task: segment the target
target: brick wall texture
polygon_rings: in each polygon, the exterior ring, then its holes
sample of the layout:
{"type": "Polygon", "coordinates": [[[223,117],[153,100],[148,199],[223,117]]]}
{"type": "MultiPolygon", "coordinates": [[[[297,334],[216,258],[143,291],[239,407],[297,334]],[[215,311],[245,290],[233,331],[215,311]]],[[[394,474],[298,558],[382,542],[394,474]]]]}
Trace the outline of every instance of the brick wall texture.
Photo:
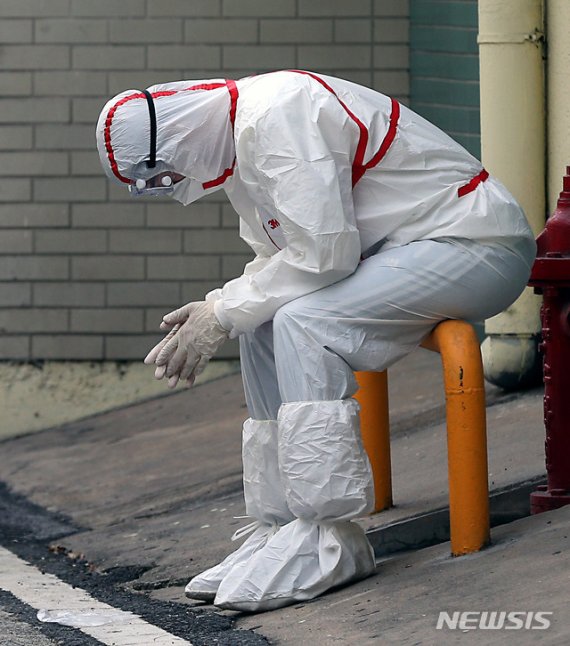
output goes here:
{"type": "MultiPolygon", "coordinates": [[[[190,300],[202,298],[206,292],[238,274],[252,253],[238,238],[238,218],[220,192],[187,208],[171,201],[134,201],[123,188],[108,182],[100,168],[94,140],[95,121],[106,99],[120,91],[169,80],[224,77],[238,78],[253,73],[293,67],[334,74],[365,84],[408,102],[409,93],[408,0],[0,0],[0,270],[0,360],[139,360],[159,337],[158,326],[162,314],[190,300]]],[[[229,344],[224,356],[235,355],[235,345],[229,344]]]]}
{"type": "Polygon", "coordinates": [[[477,157],[480,157],[480,124],[479,63],[477,38],[478,24],[478,0],[410,0],[410,69],[411,85],[410,107],[447,132],[477,157]]]}

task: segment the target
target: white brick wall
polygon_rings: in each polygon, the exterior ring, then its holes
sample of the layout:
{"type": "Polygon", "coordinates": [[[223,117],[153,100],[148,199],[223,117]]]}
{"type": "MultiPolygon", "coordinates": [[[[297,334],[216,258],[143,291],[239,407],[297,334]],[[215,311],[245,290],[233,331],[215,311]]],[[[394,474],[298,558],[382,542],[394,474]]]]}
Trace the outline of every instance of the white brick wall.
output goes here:
{"type": "MultiPolygon", "coordinates": [[[[198,297],[239,273],[252,254],[237,236],[237,218],[220,193],[188,208],[169,201],[132,201],[123,187],[113,186],[102,174],[94,144],[94,125],[103,103],[120,90],[179,78],[238,77],[279,68],[304,67],[345,77],[393,94],[405,101],[408,95],[408,0],[0,0],[0,8],[0,222],[0,359],[63,359],[94,360],[140,359],[156,339],[161,313],[198,297]]],[[[236,343],[226,345],[223,356],[236,355],[236,343]]]]}

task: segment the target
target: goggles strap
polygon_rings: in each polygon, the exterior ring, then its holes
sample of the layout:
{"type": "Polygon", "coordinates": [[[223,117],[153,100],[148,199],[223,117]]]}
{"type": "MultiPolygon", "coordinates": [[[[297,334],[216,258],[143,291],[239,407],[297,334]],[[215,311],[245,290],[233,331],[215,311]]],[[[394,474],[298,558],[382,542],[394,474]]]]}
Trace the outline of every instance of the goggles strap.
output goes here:
{"type": "Polygon", "coordinates": [[[156,151],[157,129],[156,111],[153,99],[151,93],[147,90],[140,90],[144,95],[147,101],[149,111],[150,123],[150,149],[149,158],[146,162],[147,168],[154,168],[156,165],[156,151]]]}

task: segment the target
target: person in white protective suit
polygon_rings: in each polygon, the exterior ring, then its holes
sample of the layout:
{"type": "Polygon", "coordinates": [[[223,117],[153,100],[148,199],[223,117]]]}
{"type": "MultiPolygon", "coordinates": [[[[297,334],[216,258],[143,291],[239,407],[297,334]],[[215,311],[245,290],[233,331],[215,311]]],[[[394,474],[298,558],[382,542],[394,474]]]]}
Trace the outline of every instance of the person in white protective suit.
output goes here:
{"type": "Polygon", "coordinates": [[[520,207],[501,183],[489,176],[477,160],[439,129],[393,99],[348,81],[293,69],[237,80],[183,81],[123,92],[105,104],[97,126],[98,149],[105,172],[137,194],[168,194],[185,205],[212,191],[223,188],[240,219],[240,235],[257,254],[241,275],[196,301],[164,316],[161,328],[169,333],[145,358],[173,388],[179,380],[190,384],[227,338],[239,337],[244,389],[250,416],[243,426],[244,491],[247,513],[255,521],[245,542],[221,563],[192,579],[185,590],[188,596],[212,601],[219,607],[257,612],[312,598],[333,587],[368,576],[375,568],[372,549],[361,527],[351,520],[368,513],[374,504],[370,465],[361,444],[354,370],[383,370],[416,348],[439,321],[446,319],[482,320],[500,312],[517,298],[527,281],[535,252],[534,239],[520,207]]]}

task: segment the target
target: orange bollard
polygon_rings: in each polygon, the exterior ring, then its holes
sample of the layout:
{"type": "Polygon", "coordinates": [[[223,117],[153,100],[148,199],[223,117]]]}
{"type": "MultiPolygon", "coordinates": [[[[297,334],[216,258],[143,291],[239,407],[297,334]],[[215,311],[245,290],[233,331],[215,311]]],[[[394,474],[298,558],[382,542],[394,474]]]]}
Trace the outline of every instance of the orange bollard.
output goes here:
{"type": "Polygon", "coordinates": [[[478,339],[472,326],[463,321],[449,320],[439,324],[421,345],[426,348],[440,353],[443,365],[446,406],[449,483],[450,529],[452,555],[457,556],[480,550],[490,541],[489,501],[485,397],[483,371],[478,339]]]}
{"type": "Polygon", "coordinates": [[[379,372],[366,372],[355,372],[359,389],[355,396],[361,406],[360,417],[362,440],[370,461],[374,478],[375,500],[374,513],[387,509],[392,506],[391,458],[390,452],[389,415],[387,377],[387,371],[379,372]]]}

